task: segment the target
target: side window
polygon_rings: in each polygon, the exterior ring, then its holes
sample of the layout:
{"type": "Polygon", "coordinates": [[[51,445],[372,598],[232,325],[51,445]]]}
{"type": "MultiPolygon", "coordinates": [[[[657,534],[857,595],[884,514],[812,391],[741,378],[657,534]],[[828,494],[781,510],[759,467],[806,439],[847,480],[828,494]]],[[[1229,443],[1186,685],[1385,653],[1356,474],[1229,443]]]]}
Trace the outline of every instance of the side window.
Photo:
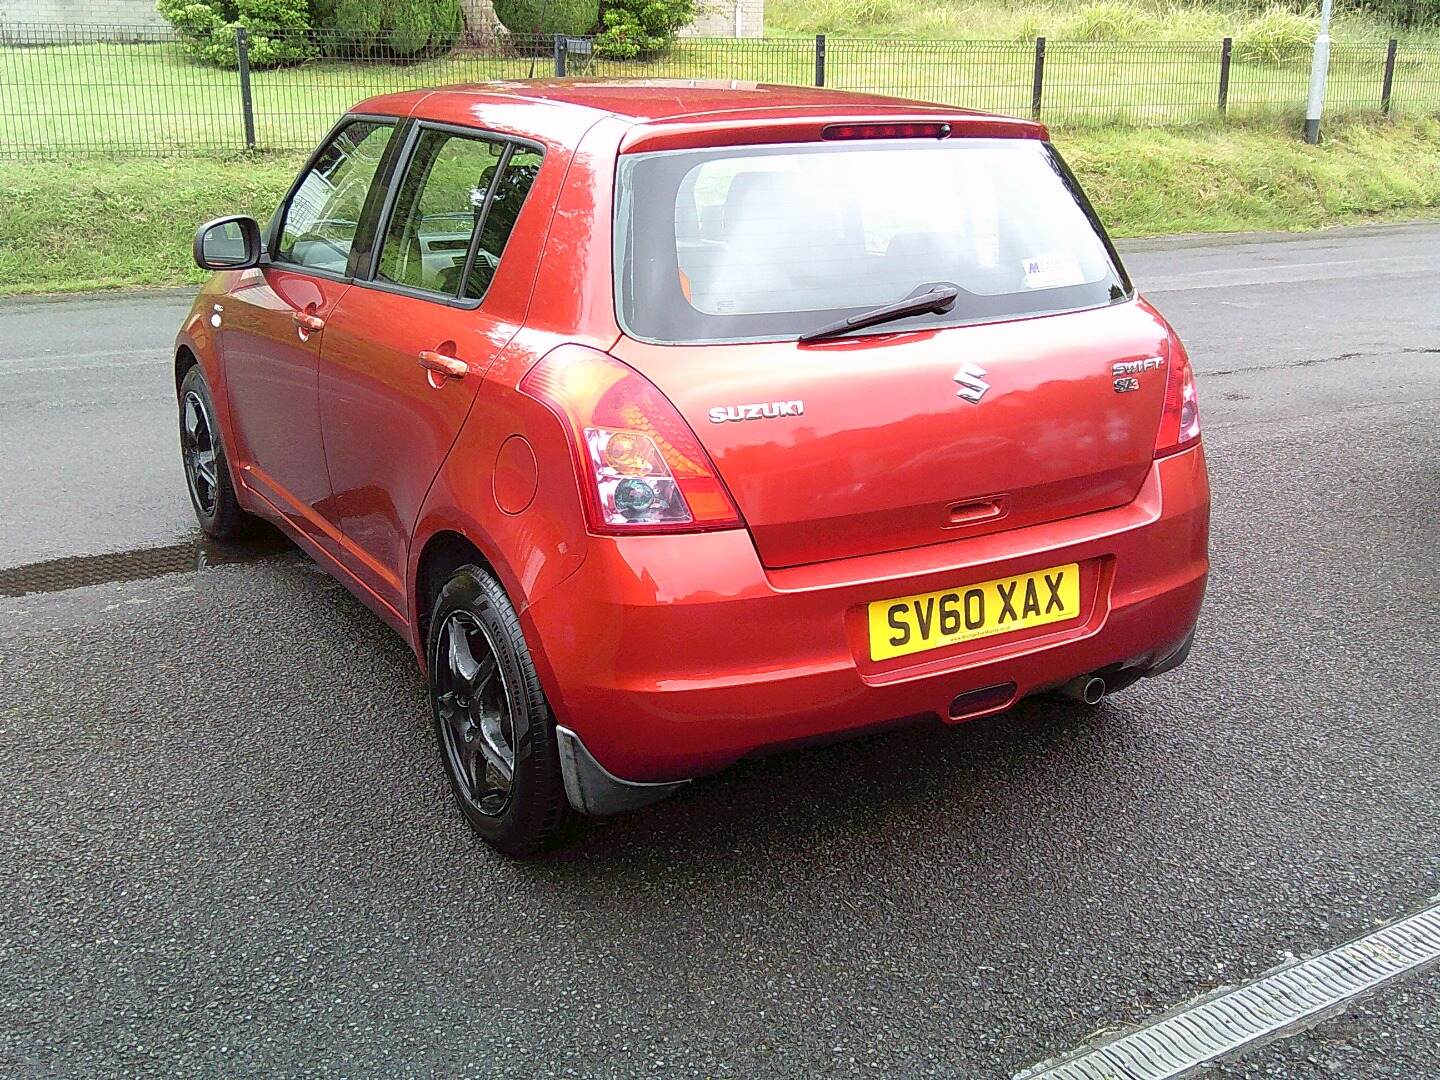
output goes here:
{"type": "Polygon", "coordinates": [[[427,129],[422,132],[398,193],[381,250],[377,274],[380,280],[424,291],[458,297],[460,282],[477,224],[484,215],[490,186],[506,149],[503,142],[427,129]]]}
{"type": "Polygon", "coordinates": [[[444,296],[480,299],[487,289],[539,164],[540,153],[492,139],[427,129],[421,135],[397,196],[379,256],[377,277],[383,281],[444,296]]]}
{"type": "Polygon", "coordinates": [[[542,158],[540,152],[527,147],[515,146],[500,172],[488,213],[481,228],[475,258],[465,284],[464,296],[475,299],[483,296],[491,281],[523,205],[538,173],[542,158]]]}
{"type": "Polygon", "coordinates": [[[287,208],[276,258],[285,262],[341,274],[345,272],[361,214],[373,180],[394,131],[394,124],[371,121],[354,121],[339,132],[304,175],[287,208]]]}

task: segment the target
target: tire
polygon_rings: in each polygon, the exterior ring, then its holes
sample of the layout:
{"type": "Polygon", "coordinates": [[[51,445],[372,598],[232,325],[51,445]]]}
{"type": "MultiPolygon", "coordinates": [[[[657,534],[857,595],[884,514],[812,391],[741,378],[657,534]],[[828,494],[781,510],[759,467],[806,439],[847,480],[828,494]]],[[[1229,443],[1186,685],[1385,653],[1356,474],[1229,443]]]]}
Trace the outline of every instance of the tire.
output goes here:
{"type": "Polygon", "coordinates": [[[232,540],[248,535],[255,520],[239,505],[216,416],[213,400],[198,363],[191,367],[182,380],[178,396],[179,428],[182,460],[191,501],[199,526],[206,535],[219,540],[232,540]]]}
{"type": "Polygon", "coordinates": [[[525,856],[559,845],[573,834],[579,819],[566,798],[560,768],[554,721],[527,648],[516,612],[495,577],[477,565],[465,565],[453,572],[434,600],[427,649],[428,682],[438,747],[457,804],[472,829],[493,848],[510,856],[525,856]]]}

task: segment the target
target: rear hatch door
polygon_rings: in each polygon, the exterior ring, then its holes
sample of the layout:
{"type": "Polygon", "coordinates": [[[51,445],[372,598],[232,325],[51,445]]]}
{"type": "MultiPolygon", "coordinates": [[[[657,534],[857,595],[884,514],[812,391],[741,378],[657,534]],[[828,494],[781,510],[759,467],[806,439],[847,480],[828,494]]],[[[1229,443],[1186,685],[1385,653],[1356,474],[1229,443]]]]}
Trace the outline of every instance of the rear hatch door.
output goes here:
{"type": "Polygon", "coordinates": [[[695,346],[658,346],[622,339],[613,352],[648,377],[674,402],[702,441],[739,507],[765,566],[780,567],[889,551],[1045,522],[1125,504],[1134,498],[1150,467],[1164,393],[1168,330],[1144,304],[1132,302],[1050,317],[898,335],[880,334],[797,346],[796,342],[695,346]]]}

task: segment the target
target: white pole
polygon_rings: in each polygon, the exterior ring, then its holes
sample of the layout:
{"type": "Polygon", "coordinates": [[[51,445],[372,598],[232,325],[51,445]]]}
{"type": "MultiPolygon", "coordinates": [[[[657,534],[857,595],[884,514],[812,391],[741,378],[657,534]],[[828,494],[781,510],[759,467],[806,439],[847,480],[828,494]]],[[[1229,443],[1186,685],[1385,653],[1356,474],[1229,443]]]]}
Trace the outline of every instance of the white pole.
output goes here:
{"type": "Polygon", "coordinates": [[[1333,0],[1323,0],[1320,26],[1313,53],[1305,126],[1305,141],[1312,145],[1318,143],[1324,103],[1331,44],[1330,28],[1333,0]]]}

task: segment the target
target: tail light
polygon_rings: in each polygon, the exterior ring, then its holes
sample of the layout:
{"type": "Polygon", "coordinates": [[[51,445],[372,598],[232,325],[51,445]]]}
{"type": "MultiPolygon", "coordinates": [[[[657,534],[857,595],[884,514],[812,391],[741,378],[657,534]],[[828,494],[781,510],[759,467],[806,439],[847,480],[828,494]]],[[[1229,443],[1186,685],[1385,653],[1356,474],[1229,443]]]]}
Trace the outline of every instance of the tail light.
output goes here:
{"type": "Polygon", "coordinates": [[[1153,456],[1157,458],[1178,452],[1198,443],[1201,433],[1197,394],[1192,370],[1187,353],[1177,337],[1172,334],[1164,404],[1153,456]]]}
{"type": "Polygon", "coordinates": [[[951,132],[951,125],[943,122],[889,122],[885,123],[851,123],[826,125],[820,133],[823,140],[893,139],[900,138],[927,138],[940,139],[947,138],[951,132]]]}
{"type": "Polygon", "coordinates": [[[569,434],[590,527],[595,532],[616,534],[702,530],[739,527],[743,521],[708,456],[683,417],[655,386],[636,371],[607,354],[578,345],[564,345],[549,353],[521,379],[520,390],[548,405],[564,423],[569,434]]]}

